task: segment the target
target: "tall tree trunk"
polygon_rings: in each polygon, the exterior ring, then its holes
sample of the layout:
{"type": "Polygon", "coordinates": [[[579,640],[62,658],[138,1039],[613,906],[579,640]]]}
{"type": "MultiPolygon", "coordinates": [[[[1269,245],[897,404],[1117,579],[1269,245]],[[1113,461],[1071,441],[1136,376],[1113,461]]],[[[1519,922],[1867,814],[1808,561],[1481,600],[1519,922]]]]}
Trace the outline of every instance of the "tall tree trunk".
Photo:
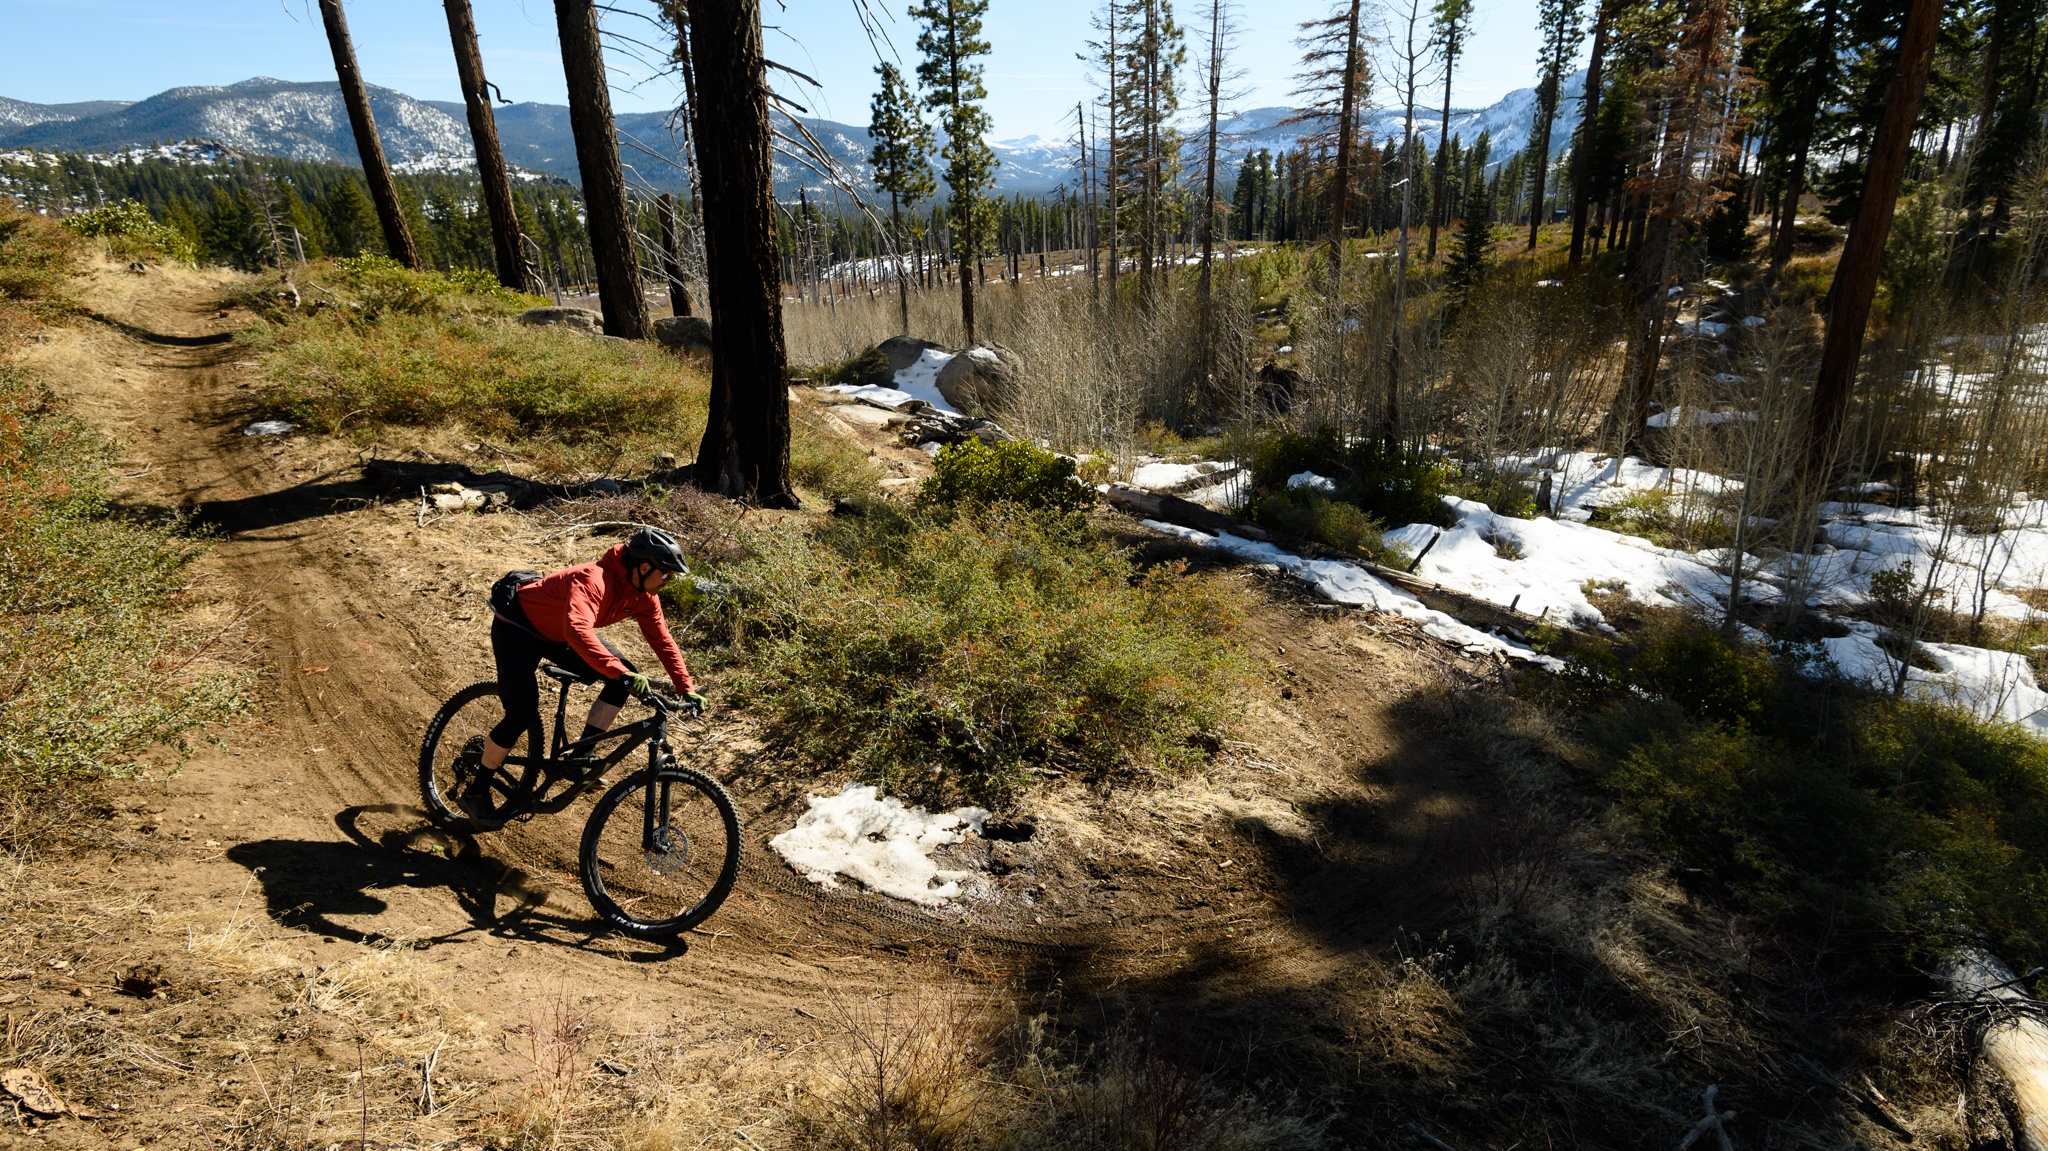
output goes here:
{"type": "Polygon", "coordinates": [[[1447,52],[1444,62],[1444,94],[1442,119],[1440,123],[1439,147],[1435,163],[1435,180],[1432,193],[1425,262],[1434,264],[1436,253],[1439,228],[1446,224],[1448,169],[1448,123],[1451,110],[1455,52],[1447,52]]]}
{"type": "Polygon", "coordinates": [[[1802,138],[1787,172],[1787,183],[1775,229],[1767,281],[1774,283],[1791,257],[1796,233],[1796,222],[1799,203],[1804,194],[1804,180],[1808,157],[1808,138],[1802,138]]]}
{"type": "Polygon", "coordinates": [[[1526,250],[1533,250],[1537,243],[1539,230],[1543,220],[1551,136],[1560,84],[1554,75],[1545,80],[1550,95],[1547,99],[1539,92],[1537,103],[1537,118],[1528,155],[1534,165],[1530,211],[1530,230],[1526,250]]]}
{"type": "Polygon", "coordinates": [[[708,421],[694,470],[694,482],[705,489],[771,507],[796,507],[789,477],[790,422],[773,197],[771,151],[760,0],[690,0],[689,18],[698,93],[692,109],[701,182],[709,308],[715,333],[708,421]]]}
{"type": "Polygon", "coordinates": [[[421,269],[421,260],[407,225],[395,183],[376,128],[365,85],[362,79],[340,0],[320,0],[320,10],[335,64],[339,86],[389,255],[410,269],[421,269]]]}
{"type": "Polygon", "coordinates": [[[892,189],[890,196],[892,238],[896,248],[896,263],[898,284],[900,333],[907,336],[909,332],[909,309],[910,279],[902,252],[903,229],[897,194],[892,189]]]}
{"type": "Polygon", "coordinates": [[[1360,61],[1359,44],[1360,0],[1350,0],[1347,21],[1346,53],[1340,81],[1342,85],[1335,165],[1332,184],[1330,234],[1331,293],[1333,301],[1340,296],[1345,226],[1350,208],[1358,80],[1360,61]]]}
{"type": "Polygon", "coordinates": [[[1218,158],[1218,135],[1220,111],[1221,69],[1223,56],[1221,11],[1224,0],[1211,0],[1210,60],[1207,78],[1209,103],[1204,160],[1204,185],[1202,214],[1199,221],[1201,250],[1198,289],[1201,387],[1206,391],[1213,386],[1214,357],[1213,290],[1212,270],[1218,158]]]}
{"type": "Polygon", "coordinates": [[[1943,0],[1912,0],[1899,41],[1898,57],[1886,95],[1884,113],[1869,156],[1859,210],[1849,232],[1833,284],[1831,310],[1814,390],[1804,472],[1810,490],[1817,490],[1832,465],[1846,414],[1881,263],[1941,21],[1943,0]]]}
{"type": "Polygon", "coordinates": [[[1568,267],[1576,268],[1582,256],[1590,206],[1588,199],[1593,144],[1599,107],[1608,19],[1607,4],[1603,2],[1598,5],[1589,63],[1583,92],[1582,107],[1573,160],[1573,215],[1568,267]]]}
{"type": "Polygon", "coordinates": [[[645,339],[649,326],[607,82],[594,0],[554,0],[588,228],[597,276],[605,334],[628,339],[645,339]]]}
{"type": "Polygon", "coordinates": [[[444,0],[460,84],[463,92],[468,123],[471,132],[482,196],[491,222],[494,254],[498,277],[503,286],[523,293],[537,290],[536,279],[526,262],[512,193],[496,127],[469,0],[444,0]]]}
{"type": "Polygon", "coordinates": [[[683,272],[675,208],[673,197],[665,192],[658,199],[658,212],[664,271],[668,286],[672,315],[683,318],[692,315],[692,306],[683,272]]]}
{"type": "Polygon", "coordinates": [[[1421,50],[1415,45],[1415,27],[1419,14],[1421,0],[1410,0],[1411,8],[1407,23],[1404,88],[1403,174],[1393,318],[1390,333],[1388,378],[1382,432],[1382,443],[1390,450],[1398,447],[1400,430],[1400,384],[1403,366],[1402,353],[1407,330],[1406,285],[1416,148],[1414,121],[1418,63],[1421,50]]]}

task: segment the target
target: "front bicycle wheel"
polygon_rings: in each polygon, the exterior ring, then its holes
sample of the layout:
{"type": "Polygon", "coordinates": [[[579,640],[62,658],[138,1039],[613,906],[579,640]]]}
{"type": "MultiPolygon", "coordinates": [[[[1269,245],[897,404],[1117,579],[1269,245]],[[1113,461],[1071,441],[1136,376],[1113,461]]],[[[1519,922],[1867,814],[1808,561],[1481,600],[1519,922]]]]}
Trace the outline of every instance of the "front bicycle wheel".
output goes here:
{"type": "Polygon", "coordinates": [[[592,907],[614,927],[641,938],[671,938],[705,921],[727,897],[736,875],[740,851],[740,826],[732,801],[716,779],[670,762],[640,771],[614,785],[597,803],[586,825],[581,848],[581,878],[592,907]]]}
{"type": "Polygon", "coordinates": [[[480,763],[485,737],[505,715],[497,683],[480,682],[461,689],[445,703],[429,724],[420,752],[419,769],[423,805],[434,823],[452,832],[471,833],[494,830],[518,813],[539,772],[530,767],[516,777],[505,767],[487,771],[480,763]]]}

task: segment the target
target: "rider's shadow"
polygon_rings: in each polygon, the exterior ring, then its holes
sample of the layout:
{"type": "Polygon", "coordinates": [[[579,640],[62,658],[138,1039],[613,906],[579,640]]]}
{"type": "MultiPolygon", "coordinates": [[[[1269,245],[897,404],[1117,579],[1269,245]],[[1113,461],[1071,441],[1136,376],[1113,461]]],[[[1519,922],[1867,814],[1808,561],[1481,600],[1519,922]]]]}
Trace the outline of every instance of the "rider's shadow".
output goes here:
{"type": "MultiPolygon", "coordinates": [[[[387,941],[391,935],[342,923],[335,919],[377,916],[390,908],[384,892],[405,888],[450,891],[471,922],[458,930],[409,939],[415,943],[443,943],[478,932],[588,947],[597,940],[598,923],[553,914],[544,910],[549,891],[526,874],[484,854],[472,838],[427,827],[390,827],[374,835],[359,825],[364,814],[424,815],[415,809],[399,805],[362,805],[337,813],[336,824],[348,838],[343,841],[263,839],[229,847],[226,857],[250,869],[263,888],[270,916],[281,924],[364,945],[387,941]]],[[[653,954],[626,954],[624,958],[644,960],[671,957],[687,949],[680,941],[653,954]]]]}

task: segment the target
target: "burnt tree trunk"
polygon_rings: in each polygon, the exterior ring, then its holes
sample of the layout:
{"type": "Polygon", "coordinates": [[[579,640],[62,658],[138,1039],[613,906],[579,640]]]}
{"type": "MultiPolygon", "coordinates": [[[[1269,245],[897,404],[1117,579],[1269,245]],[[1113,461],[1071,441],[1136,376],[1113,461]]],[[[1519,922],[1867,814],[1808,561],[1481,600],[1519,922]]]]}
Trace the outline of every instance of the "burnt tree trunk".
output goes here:
{"type": "Polygon", "coordinates": [[[444,0],[457,68],[473,142],[482,194],[491,222],[496,272],[503,287],[528,293],[537,290],[536,278],[526,261],[510,185],[488,92],[470,0],[444,0]]]}
{"type": "Polygon", "coordinates": [[[1827,331],[1814,389],[1804,470],[1809,484],[1823,484],[1838,446],[1883,256],[1941,21],[1943,0],[1913,0],[1900,36],[1897,62],[1887,90],[1883,117],[1871,149],[1858,214],[1852,223],[1833,283],[1827,331]]]}
{"type": "Polygon", "coordinates": [[[404,216],[396,187],[378,135],[367,92],[359,70],[340,0],[321,0],[319,5],[335,64],[340,89],[389,256],[415,271],[421,268],[421,261],[404,216]]]}
{"type": "Polygon", "coordinates": [[[679,317],[692,316],[692,306],[684,278],[673,197],[665,192],[658,200],[659,225],[664,267],[673,315],[679,317]]]}
{"type": "Polygon", "coordinates": [[[789,480],[790,420],[772,189],[771,151],[760,0],[692,0],[688,11],[698,97],[691,108],[701,188],[710,317],[715,331],[708,423],[693,472],[699,487],[773,508],[798,505],[789,480]]]}
{"type": "Polygon", "coordinates": [[[580,176],[606,334],[627,339],[645,339],[650,323],[641,285],[626,192],[603,61],[597,13],[592,0],[554,0],[580,176]]]}

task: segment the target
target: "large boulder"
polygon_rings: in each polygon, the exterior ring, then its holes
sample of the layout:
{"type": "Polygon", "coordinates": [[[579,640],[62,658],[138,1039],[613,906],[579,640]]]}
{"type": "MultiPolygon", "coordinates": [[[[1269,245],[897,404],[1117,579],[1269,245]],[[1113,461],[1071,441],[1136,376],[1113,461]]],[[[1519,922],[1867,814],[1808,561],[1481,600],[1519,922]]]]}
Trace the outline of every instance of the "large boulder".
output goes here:
{"type": "Polygon", "coordinates": [[[712,328],[709,320],[696,316],[658,318],[653,322],[654,337],[662,347],[677,350],[709,352],[712,346],[712,328]]]}
{"type": "Polygon", "coordinates": [[[926,350],[945,350],[935,342],[902,335],[889,337],[875,347],[890,375],[916,364],[926,350]]]}
{"type": "Polygon", "coordinates": [[[1014,353],[998,345],[986,345],[970,349],[953,357],[938,371],[934,384],[947,403],[963,412],[971,414],[984,413],[998,406],[1001,400],[1017,383],[1022,367],[1021,359],[1014,353]]]}
{"type": "Polygon", "coordinates": [[[590,335],[603,335],[603,319],[601,313],[590,309],[570,307],[544,306],[527,310],[515,317],[516,322],[526,325],[539,327],[562,326],[590,335]]]}

